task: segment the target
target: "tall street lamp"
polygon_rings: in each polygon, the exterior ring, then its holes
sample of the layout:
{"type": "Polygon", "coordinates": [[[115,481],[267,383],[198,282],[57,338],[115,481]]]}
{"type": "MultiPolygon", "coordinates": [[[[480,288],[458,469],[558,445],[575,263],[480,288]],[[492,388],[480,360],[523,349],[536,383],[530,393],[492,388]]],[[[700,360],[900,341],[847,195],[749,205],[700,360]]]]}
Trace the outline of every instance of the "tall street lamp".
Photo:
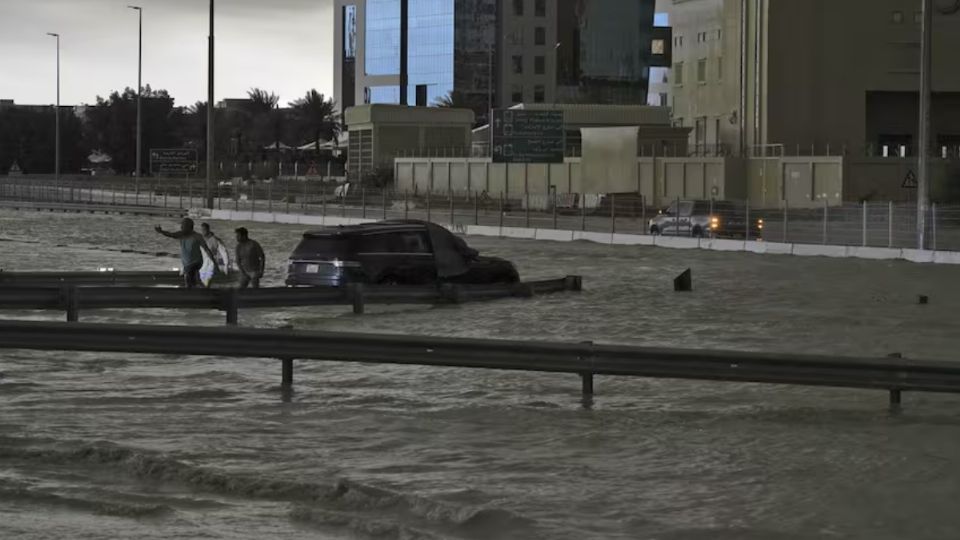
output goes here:
{"type": "Polygon", "coordinates": [[[916,234],[917,238],[917,249],[922,250],[926,249],[926,214],[929,201],[929,163],[931,128],[931,74],[933,9],[932,0],[922,0],[921,51],[920,81],[919,100],[920,104],[919,115],[918,156],[919,161],[918,171],[917,226],[916,234]]]}
{"type": "Polygon", "coordinates": [[[214,48],[214,16],[215,12],[214,7],[214,0],[210,0],[209,7],[209,12],[208,65],[208,90],[207,113],[207,142],[206,163],[207,167],[206,176],[206,207],[212,210],[214,203],[213,199],[212,182],[215,174],[214,131],[214,63],[215,59],[214,48]]]}
{"type": "Polygon", "coordinates": [[[56,38],[56,92],[55,121],[55,182],[59,187],[60,173],[60,81],[60,35],[57,33],[47,33],[47,35],[56,38]]]}
{"type": "Polygon", "coordinates": [[[137,11],[138,15],[138,69],[137,102],[136,153],[135,190],[137,194],[139,191],[139,178],[142,173],[142,94],[143,87],[142,82],[142,31],[143,9],[139,6],[128,5],[127,8],[137,11]]]}

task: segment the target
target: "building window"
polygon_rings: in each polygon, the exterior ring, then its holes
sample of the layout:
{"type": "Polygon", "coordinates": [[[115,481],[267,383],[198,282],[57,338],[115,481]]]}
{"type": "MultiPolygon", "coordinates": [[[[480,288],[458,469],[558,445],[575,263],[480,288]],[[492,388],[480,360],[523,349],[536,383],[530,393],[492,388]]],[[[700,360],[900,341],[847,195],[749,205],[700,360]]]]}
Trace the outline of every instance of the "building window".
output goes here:
{"type": "Polygon", "coordinates": [[[699,59],[697,65],[697,81],[702,84],[707,82],[707,59],[699,59]]]}
{"type": "Polygon", "coordinates": [[[666,50],[665,43],[664,39],[655,39],[651,41],[651,51],[653,55],[664,55],[666,50]]]}
{"type": "Polygon", "coordinates": [[[535,56],[535,74],[540,75],[545,75],[545,56],[535,56]]]}
{"type": "Polygon", "coordinates": [[[723,62],[723,58],[718,56],[717,61],[717,80],[722,82],[723,78],[723,69],[724,67],[723,62]]]}
{"type": "Polygon", "coordinates": [[[899,11],[893,11],[891,15],[891,22],[895,24],[902,24],[903,22],[904,16],[903,12],[898,10],[899,11]]]}
{"type": "Polygon", "coordinates": [[[546,17],[546,0],[535,0],[535,15],[539,17],[546,17]]]}
{"type": "Polygon", "coordinates": [[[674,78],[674,84],[677,86],[683,86],[683,70],[684,66],[682,61],[675,63],[673,68],[674,78]]]}
{"type": "Polygon", "coordinates": [[[524,12],[524,0],[513,0],[513,7],[514,15],[519,16],[523,16],[524,12]]]}
{"type": "Polygon", "coordinates": [[[534,103],[543,103],[545,100],[545,89],[544,85],[536,85],[534,88],[534,103]]]}
{"type": "Polygon", "coordinates": [[[535,45],[542,46],[546,44],[546,28],[542,27],[535,27],[535,45]]]}
{"type": "Polygon", "coordinates": [[[519,55],[512,56],[513,74],[523,74],[523,57],[519,55]]]}
{"type": "Polygon", "coordinates": [[[512,87],[511,100],[514,103],[523,103],[523,86],[515,85],[512,87]]]}

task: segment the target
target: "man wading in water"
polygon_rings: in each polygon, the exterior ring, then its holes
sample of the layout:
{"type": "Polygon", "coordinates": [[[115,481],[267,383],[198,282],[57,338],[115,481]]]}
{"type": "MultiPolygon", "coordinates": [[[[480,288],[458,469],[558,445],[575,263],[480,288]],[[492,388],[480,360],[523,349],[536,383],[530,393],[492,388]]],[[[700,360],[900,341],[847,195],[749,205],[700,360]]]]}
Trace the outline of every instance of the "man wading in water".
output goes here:
{"type": "Polygon", "coordinates": [[[179,232],[165,232],[160,225],[155,227],[156,232],[170,238],[180,240],[181,260],[183,271],[185,288],[194,288],[201,284],[200,277],[200,270],[203,265],[203,258],[204,252],[211,260],[216,261],[215,255],[209,249],[203,236],[194,231],[194,223],[192,219],[186,218],[182,220],[179,232]]]}
{"type": "Polygon", "coordinates": [[[237,242],[236,251],[236,265],[241,275],[239,286],[242,290],[252,285],[252,288],[259,288],[259,283],[265,271],[265,255],[259,243],[249,238],[249,232],[245,227],[235,229],[237,242]]]}

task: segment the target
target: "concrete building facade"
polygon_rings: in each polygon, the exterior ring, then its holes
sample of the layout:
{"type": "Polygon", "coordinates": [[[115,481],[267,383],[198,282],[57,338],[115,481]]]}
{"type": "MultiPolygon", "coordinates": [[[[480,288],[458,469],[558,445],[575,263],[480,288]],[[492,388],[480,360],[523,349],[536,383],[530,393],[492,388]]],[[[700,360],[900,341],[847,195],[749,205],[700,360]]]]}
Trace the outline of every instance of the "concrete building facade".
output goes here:
{"type": "MultiPolygon", "coordinates": [[[[920,48],[920,3],[912,0],[667,0],[666,8],[674,32],[670,97],[676,124],[693,128],[691,143],[705,149],[740,155],[785,153],[819,154],[843,152],[870,155],[914,155],[917,139],[920,48]]],[[[955,69],[954,51],[960,50],[960,0],[937,0],[933,33],[933,140],[938,154],[955,153],[960,146],[960,70],[955,69]]]]}

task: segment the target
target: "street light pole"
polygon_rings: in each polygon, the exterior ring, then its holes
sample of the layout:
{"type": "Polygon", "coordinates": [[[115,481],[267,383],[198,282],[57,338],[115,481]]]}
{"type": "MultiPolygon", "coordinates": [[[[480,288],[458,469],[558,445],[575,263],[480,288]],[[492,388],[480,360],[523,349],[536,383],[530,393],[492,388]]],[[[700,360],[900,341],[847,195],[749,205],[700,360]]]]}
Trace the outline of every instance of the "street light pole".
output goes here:
{"type": "Polygon", "coordinates": [[[922,0],[921,54],[919,103],[918,172],[917,231],[917,249],[922,250],[926,249],[926,214],[929,203],[929,163],[931,130],[932,40],[933,7],[932,0],[922,0]]]}
{"type": "Polygon", "coordinates": [[[136,160],[135,183],[135,192],[139,194],[139,179],[142,173],[142,92],[143,88],[142,81],[142,49],[143,51],[142,30],[143,11],[142,7],[129,5],[128,8],[137,11],[139,20],[138,37],[138,74],[137,97],[137,111],[136,160]]]}
{"type": "Polygon", "coordinates": [[[206,183],[205,190],[206,207],[210,209],[214,206],[212,184],[215,172],[214,132],[214,64],[215,60],[214,47],[214,17],[215,11],[214,0],[210,0],[209,7],[209,18],[208,59],[208,86],[207,119],[206,183]]]}
{"type": "Polygon", "coordinates": [[[56,38],[56,95],[55,118],[55,183],[59,186],[61,168],[60,163],[61,156],[60,145],[60,35],[57,33],[48,33],[47,35],[56,38]]]}

